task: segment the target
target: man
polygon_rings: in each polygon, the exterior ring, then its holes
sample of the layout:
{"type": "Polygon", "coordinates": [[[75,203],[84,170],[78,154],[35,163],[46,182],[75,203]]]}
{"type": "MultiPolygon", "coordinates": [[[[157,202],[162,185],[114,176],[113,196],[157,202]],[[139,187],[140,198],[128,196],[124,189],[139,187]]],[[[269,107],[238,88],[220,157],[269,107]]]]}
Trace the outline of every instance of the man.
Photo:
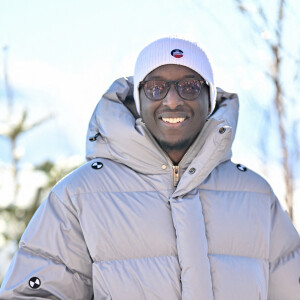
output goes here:
{"type": "Polygon", "coordinates": [[[215,88],[210,62],[202,49],[192,42],[175,38],[164,38],[151,43],[140,54],[137,60],[133,80],[124,78],[115,82],[97,105],[89,126],[87,145],[88,162],[57,184],[33,217],[20,242],[20,248],[14,258],[2,286],[1,299],[125,299],[135,300],[148,299],[220,300],[265,299],[295,300],[300,298],[300,238],[288,217],[282,210],[268,183],[259,176],[240,164],[236,165],[230,161],[232,144],[236,129],[238,113],[238,96],[215,88]]]}

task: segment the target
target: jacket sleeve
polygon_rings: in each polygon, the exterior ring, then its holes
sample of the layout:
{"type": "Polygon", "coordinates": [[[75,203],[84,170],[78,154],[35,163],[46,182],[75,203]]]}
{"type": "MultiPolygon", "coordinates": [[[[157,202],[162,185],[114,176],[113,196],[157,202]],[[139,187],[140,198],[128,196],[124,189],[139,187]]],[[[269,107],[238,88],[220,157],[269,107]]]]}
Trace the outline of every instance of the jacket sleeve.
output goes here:
{"type": "Polygon", "coordinates": [[[0,299],[92,299],[93,295],[91,275],[92,271],[92,263],[74,208],[71,203],[62,202],[52,191],[49,196],[42,204],[33,217],[23,235],[19,245],[19,249],[15,255],[3,282],[0,292],[0,299]]]}
{"type": "Polygon", "coordinates": [[[270,272],[268,298],[270,300],[277,300],[288,299],[293,300],[300,299],[300,240],[299,235],[291,222],[287,213],[283,211],[275,195],[271,211],[271,225],[270,248],[270,272]]]}

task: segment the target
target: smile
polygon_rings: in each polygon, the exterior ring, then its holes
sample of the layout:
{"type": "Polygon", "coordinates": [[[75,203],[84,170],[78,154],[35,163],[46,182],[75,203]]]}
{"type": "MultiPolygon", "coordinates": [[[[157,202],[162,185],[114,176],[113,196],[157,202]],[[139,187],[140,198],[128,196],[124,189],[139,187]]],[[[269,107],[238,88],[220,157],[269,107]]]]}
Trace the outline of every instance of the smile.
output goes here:
{"type": "Polygon", "coordinates": [[[162,121],[168,123],[174,124],[178,123],[182,123],[185,119],[186,118],[162,118],[162,121]]]}

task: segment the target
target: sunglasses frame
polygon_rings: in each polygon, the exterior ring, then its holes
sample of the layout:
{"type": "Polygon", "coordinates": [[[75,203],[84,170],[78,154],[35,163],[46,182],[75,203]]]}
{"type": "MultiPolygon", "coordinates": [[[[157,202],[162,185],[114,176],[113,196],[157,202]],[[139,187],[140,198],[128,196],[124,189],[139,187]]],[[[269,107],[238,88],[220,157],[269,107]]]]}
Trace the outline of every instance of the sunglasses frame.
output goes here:
{"type": "Polygon", "coordinates": [[[208,86],[208,85],[207,81],[199,79],[191,78],[185,78],[175,81],[167,81],[159,79],[155,80],[155,79],[145,81],[141,81],[139,84],[139,88],[143,88],[145,95],[149,100],[154,101],[160,101],[164,99],[167,95],[168,94],[172,84],[175,86],[175,89],[178,95],[183,99],[188,101],[192,101],[196,99],[200,94],[204,83],[208,86]],[[195,97],[191,98],[185,98],[180,95],[178,88],[178,83],[185,80],[196,80],[200,82],[200,87],[199,92],[195,97]],[[154,98],[150,98],[147,94],[145,90],[145,86],[148,82],[152,82],[150,81],[161,81],[165,83],[167,87],[167,91],[165,95],[163,97],[156,99],[154,98]]]}

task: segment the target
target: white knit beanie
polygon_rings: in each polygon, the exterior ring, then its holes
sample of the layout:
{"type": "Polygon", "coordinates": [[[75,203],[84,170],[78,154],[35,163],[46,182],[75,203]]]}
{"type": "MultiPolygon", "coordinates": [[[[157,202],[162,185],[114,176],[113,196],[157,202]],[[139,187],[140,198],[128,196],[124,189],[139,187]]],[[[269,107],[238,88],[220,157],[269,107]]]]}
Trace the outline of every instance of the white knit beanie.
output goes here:
{"type": "Polygon", "coordinates": [[[207,56],[203,49],[202,49],[195,43],[183,39],[168,37],[159,39],[151,43],[140,52],[135,65],[134,76],[134,99],[138,113],[140,114],[139,84],[153,70],[162,65],[173,64],[185,66],[193,70],[202,76],[206,80],[209,85],[210,93],[210,113],[215,109],[216,89],[214,83],[213,73],[211,65],[207,56]]]}

